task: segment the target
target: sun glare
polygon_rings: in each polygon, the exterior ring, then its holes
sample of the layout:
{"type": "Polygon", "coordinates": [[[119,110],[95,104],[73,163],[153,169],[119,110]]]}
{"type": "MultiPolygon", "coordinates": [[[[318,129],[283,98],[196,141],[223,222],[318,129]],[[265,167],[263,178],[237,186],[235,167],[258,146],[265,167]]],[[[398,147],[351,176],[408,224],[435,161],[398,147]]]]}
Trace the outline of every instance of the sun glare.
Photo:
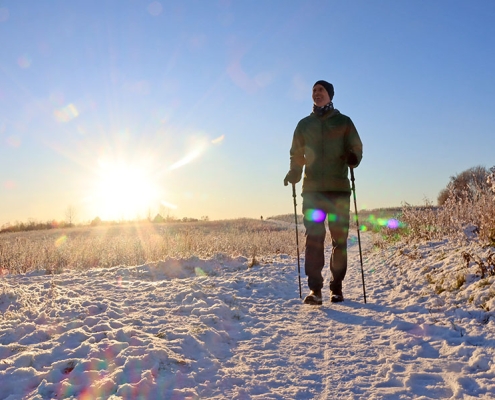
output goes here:
{"type": "Polygon", "coordinates": [[[149,209],[156,205],[158,197],[158,193],[157,186],[152,182],[150,173],[145,168],[120,162],[114,163],[101,161],[99,164],[99,169],[92,198],[95,211],[103,220],[132,220],[145,217],[149,209]]]}

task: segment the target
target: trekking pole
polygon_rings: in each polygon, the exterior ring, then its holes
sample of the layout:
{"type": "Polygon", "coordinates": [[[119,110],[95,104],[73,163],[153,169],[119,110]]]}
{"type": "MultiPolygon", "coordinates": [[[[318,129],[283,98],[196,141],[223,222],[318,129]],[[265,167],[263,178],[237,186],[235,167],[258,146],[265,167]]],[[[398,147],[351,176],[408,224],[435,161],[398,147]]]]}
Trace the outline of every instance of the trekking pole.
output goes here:
{"type": "Polygon", "coordinates": [[[353,169],[354,168],[350,167],[351,179],[352,185],[352,189],[354,201],[355,215],[357,230],[358,243],[359,247],[359,251],[361,270],[362,282],[363,288],[364,302],[366,305],[366,296],[365,283],[363,265],[362,253],[360,235],[360,230],[358,218],[358,214],[356,197],[355,180],[353,169]]]}
{"type": "Polygon", "coordinates": [[[293,182],[292,185],[293,198],[294,208],[295,222],[296,234],[296,238],[297,256],[298,274],[299,286],[299,290],[300,298],[302,298],[301,280],[300,263],[299,245],[298,234],[298,228],[297,211],[296,194],[295,185],[293,182]]]}

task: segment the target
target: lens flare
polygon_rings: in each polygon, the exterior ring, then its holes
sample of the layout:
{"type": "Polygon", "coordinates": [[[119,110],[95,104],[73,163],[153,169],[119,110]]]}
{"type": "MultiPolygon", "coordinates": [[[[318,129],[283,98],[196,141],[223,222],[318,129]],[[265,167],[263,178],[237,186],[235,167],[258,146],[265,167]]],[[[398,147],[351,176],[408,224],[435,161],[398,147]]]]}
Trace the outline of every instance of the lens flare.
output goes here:
{"type": "Polygon", "coordinates": [[[372,213],[367,219],[368,226],[375,227],[392,229],[393,230],[404,227],[404,223],[395,218],[378,218],[374,215],[372,213]]]}
{"type": "Polygon", "coordinates": [[[222,135],[216,138],[211,141],[212,144],[219,144],[224,141],[225,135],[222,135]]]}
{"type": "Polygon", "coordinates": [[[62,236],[57,239],[56,238],[55,245],[57,248],[62,246],[67,240],[68,239],[66,235],[62,235],[62,236]]]}
{"type": "Polygon", "coordinates": [[[325,219],[325,214],[322,210],[318,209],[309,209],[305,211],[305,216],[304,214],[305,219],[311,221],[319,223],[323,222],[325,219]]]}
{"type": "Polygon", "coordinates": [[[12,136],[7,137],[6,141],[8,145],[9,145],[12,147],[17,148],[21,146],[21,139],[17,136],[12,135],[12,136]]]}
{"type": "Polygon", "coordinates": [[[398,220],[392,218],[387,221],[387,227],[390,229],[395,229],[399,228],[399,224],[400,225],[398,220]]]}
{"type": "Polygon", "coordinates": [[[0,22],[4,22],[8,20],[10,16],[10,14],[8,8],[5,7],[1,7],[0,10],[0,22]]]}
{"type": "Polygon", "coordinates": [[[15,181],[9,180],[8,180],[3,183],[3,187],[8,190],[11,190],[15,188],[16,186],[16,185],[15,181]]]}
{"type": "Polygon", "coordinates": [[[163,9],[163,8],[160,2],[156,1],[154,1],[148,5],[147,10],[150,15],[154,16],[158,16],[162,13],[163,9]]]}
{"type": "Polygon", "coordinates": [[[22,69],[26,69],[30,67],[32,63],[32,61],[29,55],[25,54],[18,58],[18,64],[22,69]]]}
{"type": "Polygon", "coordinates": [[[188,153],[181,159],[170,166],[168,170],[174,170],[179,168],[191,162],[199,157],[207,150],[209,143],[205,138],[201,137],[194,137],[190,139],[190,148],[188,153]]]}
{"type": "Polygon", "coordinates": [[[177,205],[170,203],[167,202],[162,200],[162,201],[159,203],[163,206],[170,209],[177,209],[178,207],[177,205]]]}
{"type": "Polygon", "coordinates": [[[56,110],[55,109],[53,114],[57,121],[62,122],[68,122],[73,119],[79,116],[79,113],[76,107],[71,103],[65,107],[56,110]]]}

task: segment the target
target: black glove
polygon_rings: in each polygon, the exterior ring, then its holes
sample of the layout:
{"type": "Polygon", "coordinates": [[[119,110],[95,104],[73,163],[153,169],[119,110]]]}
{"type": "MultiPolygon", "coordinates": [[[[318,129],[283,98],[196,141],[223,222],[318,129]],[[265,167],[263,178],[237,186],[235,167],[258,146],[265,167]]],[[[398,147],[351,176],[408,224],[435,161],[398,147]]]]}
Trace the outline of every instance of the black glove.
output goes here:
{"type": "Polygon", "coordinates": [[[284,179],[284,186],[287,186],[288,184],[289,183],[294,184],[298,183],[301,179],[302,172],[299,172],[294,170],[290,170],[284,179]]]}
{"type": "Polygon", "coordinates": [[[351,168],[355,167],[358,163],[358,159],[356,155],[352,152],[348,152],[346,156],[346,162],[351,168]]]}

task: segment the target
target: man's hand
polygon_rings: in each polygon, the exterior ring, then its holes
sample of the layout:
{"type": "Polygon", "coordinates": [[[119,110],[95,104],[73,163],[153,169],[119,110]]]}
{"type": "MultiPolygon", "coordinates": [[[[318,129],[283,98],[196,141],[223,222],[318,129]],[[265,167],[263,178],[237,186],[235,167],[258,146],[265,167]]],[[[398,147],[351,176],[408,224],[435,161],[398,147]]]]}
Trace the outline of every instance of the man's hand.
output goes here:
{"type": "Polygon", "coordinates": [[[287,186],[288,184],[289,183],[294,184],[298,183],[301,179],[301,177],[302,173],[294,170],[290,170],[284,179],[284,186],[287,186]]]}
{"type": "Polygon", "coordinates": [[[346,155],[346,163],[350,166],[348,167],[354,168],[358,163],[358,159],[356,155],[352,152],[348,152],[346,155]]]}

